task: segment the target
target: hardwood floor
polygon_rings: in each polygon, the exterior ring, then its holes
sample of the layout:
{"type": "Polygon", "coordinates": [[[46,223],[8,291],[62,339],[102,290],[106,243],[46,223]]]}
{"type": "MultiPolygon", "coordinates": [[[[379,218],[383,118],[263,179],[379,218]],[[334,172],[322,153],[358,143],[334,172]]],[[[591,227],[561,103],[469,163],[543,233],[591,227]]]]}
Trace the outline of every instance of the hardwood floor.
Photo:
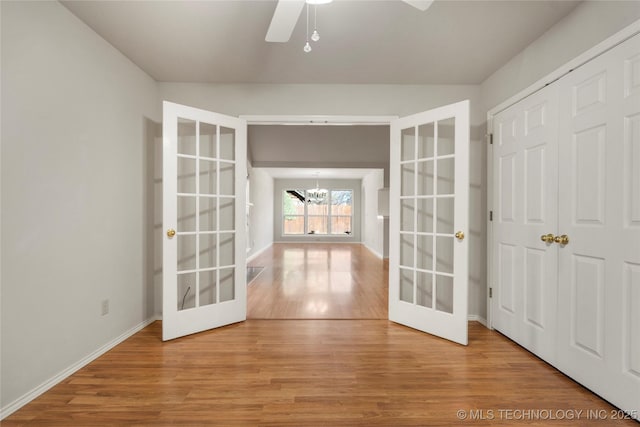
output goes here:
{"type": "Polygon", "coordinates": [[[156,322],[101,357],[3,421],[3,427],[21,426],[185,425],[296,426],[395,426],[458,425],[505,426],[522,425],[567,426],[638,425],[632,421],[612,420],[613,407],[512,342],[476,323],[470,323],[470,345],[464,347],[382,320],[249,320],[245,322],[163,343],[161,339],[161,322],[156,322]],[[476,419],[461,420],[458,411],[466,411],[467,417],[472,409],[476,419]],[[559,414],[573,414],[571,419],[560,419],[559,414]]]}
{"type": "Polygon", "coordinates": [[[248,288],[249,321],[163,343],[161,339],[161,322],[155,322],[3,421],[2,426],[42,426],[163,425],[318,426],[533,425],[636,425],[634,421],[614,420],[615,408],[503,336],[474,322],[470,323],[468,348],[383,320],[387,318],[388,267],[360,245],[275,245],[251,264],[266,267],[248,288]],[[262,320],[258,319],[295,318],[308,320],[262,320]]]}
{"type": "Polygon", "coordinates": [[[387,319],[388,305],[388,265],[370,252],[362,244],[318,244],[292,243],[280,244],[276,243],[249,264],[251,266],[261,266],[266,268],[248,285],[247,310],[247,318],[258,319],[387,319]]]}

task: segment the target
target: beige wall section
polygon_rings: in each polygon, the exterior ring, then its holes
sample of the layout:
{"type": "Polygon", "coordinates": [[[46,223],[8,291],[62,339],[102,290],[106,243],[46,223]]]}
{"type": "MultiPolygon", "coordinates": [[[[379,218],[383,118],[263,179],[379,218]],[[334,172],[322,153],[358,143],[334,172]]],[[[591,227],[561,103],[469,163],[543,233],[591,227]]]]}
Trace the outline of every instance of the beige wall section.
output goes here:
{"type": "Polygon", "coordinates": [[[566,63],[640,18],[640,2],[634,1],[586,1],[580,4],[569,14],[490,76],[481,84],[481,95],[486,110],[490,109],[549,74],[566,63]]]}
{"type": "Polygon", "coordinates": [[[148,183],[145,178],[149,120],[160,122],[160,107],[156,82],[138,68],[57,2],[1,2],[2,110],[1,203],[6,209],[2,211],[1,404],[4,408],[153,315],[153,295],[145,264],[148,259],[145,229],[148,183]],[[110,314],[101,317],[101,300],[110,300],[110,314]]]}

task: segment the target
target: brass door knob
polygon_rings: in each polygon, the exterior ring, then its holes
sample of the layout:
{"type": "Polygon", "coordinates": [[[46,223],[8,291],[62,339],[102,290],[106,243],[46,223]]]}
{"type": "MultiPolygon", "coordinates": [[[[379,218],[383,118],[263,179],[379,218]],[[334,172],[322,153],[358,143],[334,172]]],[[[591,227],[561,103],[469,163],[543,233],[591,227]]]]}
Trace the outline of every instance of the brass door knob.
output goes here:
{"type": "Polygon", "coordinates": [[[463,232],[461,231],[459,231],[455,233],[455,237],[459,240],[463,240],[465,236],[463,232]]]}
{"type": "Polygon", "coordinates": [[[171,228],[167,230],[167,234],[168,238],[173,238],[175,236],[176,232],[174,229],[171,228]]]}
{"type": "Polygon", "coordinates": [[[553,243],[555,238],[555,237],[553,234],[549,233],[550,234],[543,235],[540,237],[543,242],[549,243],[553,243]]]}
{"type": "Polygon", "coordinates": [[[556,236],[554,240],[555,242],[561,245],[567,245],[569,242],[569,237],[566,235],[562,235],[560,236],[556,236]]]}

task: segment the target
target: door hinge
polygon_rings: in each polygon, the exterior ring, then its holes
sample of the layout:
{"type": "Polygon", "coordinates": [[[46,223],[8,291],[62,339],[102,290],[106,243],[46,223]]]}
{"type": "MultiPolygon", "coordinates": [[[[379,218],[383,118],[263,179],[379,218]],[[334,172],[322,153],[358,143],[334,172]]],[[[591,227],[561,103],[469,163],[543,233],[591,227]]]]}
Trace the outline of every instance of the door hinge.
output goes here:
{"type": "Polygon", "coordinates": [[[493,221],[493,212],[492,209],[489,213],[489,221],[493,221]]]}
{"type": "Polygon", "coordinates": [[[489,290],[489,298],[492,298],[492,287],[490,287],[489,290]]]}
{"type": "Polygon", "coordinates": [[[493,133],[491,133],[487,135],[487,137],[489,144],[493,145],[493,133]]]}

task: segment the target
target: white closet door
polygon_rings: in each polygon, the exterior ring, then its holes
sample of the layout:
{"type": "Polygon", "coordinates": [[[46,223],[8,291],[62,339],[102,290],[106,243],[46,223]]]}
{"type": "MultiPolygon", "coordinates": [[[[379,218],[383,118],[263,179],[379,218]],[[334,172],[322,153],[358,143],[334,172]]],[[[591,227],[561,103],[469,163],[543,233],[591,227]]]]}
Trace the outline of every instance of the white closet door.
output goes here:
{"type": "Polygon", "coordinates": [[[558,366],[567,374],[624,410],[640,411],[640,36],[636,36],[572,72],[560,81],[559,219],[559,234],[568,235],[567,245],[559,245],[559,271],[558,366]]]}
{"type": "Polygon", "coordinates": [[[557,228],[557,87],[552,84],[494,116],[494,134],[493,163],[496,169],[493,185],[495,197],[494,212],[493,254],[495,275],[494,292],[492,301],[493,327],[534,353],[548,360],[554,356],[555,338],[557,275],[557,246],[552,240],[557,228]],[[552,238],[545,242],[540,238],[550,234],[552,238]]]}

